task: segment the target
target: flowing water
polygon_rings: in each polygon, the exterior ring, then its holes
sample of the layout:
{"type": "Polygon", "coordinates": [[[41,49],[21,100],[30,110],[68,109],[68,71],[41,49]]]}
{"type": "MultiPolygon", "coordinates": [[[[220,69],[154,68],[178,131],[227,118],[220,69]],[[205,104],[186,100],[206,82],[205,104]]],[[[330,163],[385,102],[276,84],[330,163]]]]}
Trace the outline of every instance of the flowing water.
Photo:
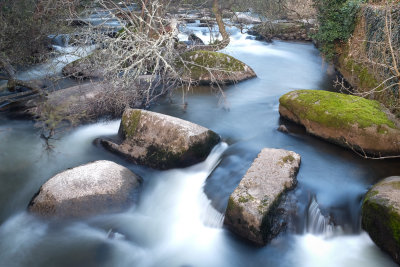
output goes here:
{"type": "Polygon", "coordinates": [[[186,109],[182,109],[182,93],[178,92],[172,96],[161,101],[152,110],[182,118],[210,128],[221,135],[223,142],[217,145],[205,161],[187,168],[164,171],[158,171],[129,163],[93,144],[94,138],[117,135],[119,121],[82,126],[66,134],[54,143],[54,152],[47,155],[32,122],[13,121],[0,117],[0,266],[213,266],[395,266],[392,260],[377,248],[360,226],[360,208],[362,198],[370,185],[388,176],[400,173],[400,160],[375,161],[360,158],[350,151],[307,135],[303,128],[279,119],[278,98],[290,90],[302,88],[331,90],[333,77],[313,46],[308,43],[275,42],[271,44],[256,41],[231,29],[232,41],[226,52],[250,65],[259,77],[225,88],[226,99],[221,100],[207,88],[194,88],[185,93],[186,109]],[[295,151],[303,157],[298,177],[298,186],[290,194],[294,207],[289,229],[263,248],[256,247],[238,238],[223,227],[223,214],[229,197],[256,156],[263,147],[282,148],[295,151]],[[98,159],[108,159],[124,165],[143,177],[144,182],[137,204],[125,212],[98,216],[89,219],[68,221],[47,221],[38,219],[25,211],[31,198],[45,181],[59,171],[98,159]],[[285,123],[290,131],[290,135],[276,131],[280,123],[285,123]]]}

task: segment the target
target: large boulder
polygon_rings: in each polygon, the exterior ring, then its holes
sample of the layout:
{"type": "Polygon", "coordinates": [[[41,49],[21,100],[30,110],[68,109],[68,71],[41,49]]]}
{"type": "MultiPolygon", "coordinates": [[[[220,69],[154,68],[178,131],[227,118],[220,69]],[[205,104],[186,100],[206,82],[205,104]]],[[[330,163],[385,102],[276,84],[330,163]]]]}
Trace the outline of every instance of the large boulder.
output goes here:
{"type": "Polygon", "coordinates": [[[123,114],[120,126],[119,132],[122,142],[116,143],[106,140],[100,142],[108,149],[122,155],[136,163],[159,169],[165,169],[177,167],[184,167],[201,161],[205,159],[213,147],[219,142],[220,138],[217,134],[208,129],[198,125],[181,119],[158,113],[137,109],[127,109],[123,114]]]}
{"type": "Polygon", "coordinates": [[[389,253],[398,264],[400,264],[400,175],[387,178],[375,185],[369,190],[364,199],[362,209],[362,226],[369,234],[371,238],[380,248],[389,253]]]}
{"type": "Polygon", "coordinates": [[[36,196],[31,201],[28,208],[30,212],[46,217],[69,218],[81,218],[103,213],[117,212],[122,210],[132,204],[135,198],[135,192],[141,183],[141,178],[133,173],[129,169],[110,161],[101,160],[76,167],[62,172],[49,179],[40,189],[36,196]]]}
{"type": "Polygon", "coordinates": [[[360,97],[349,95],[319,90],[296,90],[283,95],[279,100],[280,102],[279,111],[282,116],[304,126],[309,133],[343,146],[364,153],[377,156],[390,155],[400,155],[400,125],[397,119],[377,101],[369,100],[360,97]]]}
{"type": "Polygon", "coordinates": [[[232,231],[240,236],[253,242],[258,245],[263,245],[270,241],[277,233],[271,230],[274,228],[273,223],[278,215],[277,208],[284,194],[295,186],[297,182],[296,175],[300,165],[300,155],[294,152],[281,149],[276,149],[264,148],[252,164],[238,186],[231,195],[229,199],[224,222],[232,231]]]}
{"type": "Polygon", "coordinates": [[[183,54],[182,56],[183,62],[178,63],[183,70],[183,80],[190,83],[198,83],[203,85],[207,85],[215,83],[224,84],[230,84],[256,77],[255,73],[248,65],[231,56],[222,53],[210,51],[191,51],[183,54]]]}

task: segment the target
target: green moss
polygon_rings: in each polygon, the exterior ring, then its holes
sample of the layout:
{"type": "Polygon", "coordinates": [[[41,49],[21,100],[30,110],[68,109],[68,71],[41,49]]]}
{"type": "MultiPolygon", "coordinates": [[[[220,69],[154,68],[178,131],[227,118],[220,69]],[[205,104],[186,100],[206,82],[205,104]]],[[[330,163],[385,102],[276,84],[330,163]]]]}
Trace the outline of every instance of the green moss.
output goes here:
{"type": "Polygon", "coordinates": [[[129,138],[134,136],[136,132],[137,127],[140,121],[141,114],[141,110],[131,110],[133,111],[126,112],[123,114],[122,119],[123,130],[125,137],[127,137],[129,138]]]}
{"type": "Polygon", "coordinates": [[[295,159],[292,155],[288,155],[286,156],[281,158],[281,162],[286,163],[292,163],[295,159]]]}
{"type": "Polygon", "coordinates": [[[233,211],[237,210],[241,211],[243,208],[241,206],[237,205],[234,199],[230,196],[228,200],[227,211],[228,212],[235,212],[233,211]]]}
{"type": "MultiPolygon", "coordinates": [[[[192,52],[187,52],[182,55],[182,59],[187,62],[185,67],[184,74],[190,76],[192,79],[197,80],[204,75],[208,75],[208,71],[207,68],[210,68],[214,71],[232,72],[241,71],[245,71],[245,64],[231,56],[222,53],[209,51],[190,51],[192,52]]],[[[178,65],[183,68],[183,63],[179,61],[178,65]]]]}
{"type": "Polygon", "coordinates": [[[182,153],[174,153],[160,146],[156,145],[150,145],[147,149],[147,153],[145,157],[141,161],[145,162],[146,165],[159,169],[165,169],[173,167],[177,167],[181,163],[182,153]]]}
{"type": "Polygon", "coordinates": [[[198,159],[205,159],[208,155],[213,147],[220,141],[220,136],[216,134],[216,133],[212,131],[208,131],[208,135],[207,139],[203,142],[194,143],[189,149],[187,153],[187,157],[190,158],[190,156],[191,156],[198,159]]]}
{"type": "MultiPolygon", "coordinates": [[[[379,83],[375,77],[367,70],[369,69],[365,67],[360,64],[355,63],[352,59],[347,58],[343,61],[347,62],[344,65],[344,66],[346,70],[347,71],[358,78],[359,82],[358,86],[362,88],[372,89],[378,87],[379,83]]],[[[379,88],[376,90],[379,91],[379,88]]]]}
{"type": "Polygon", "coordinates": [[[400,246],[400,215],[396,212],[392,210],[389,214],[389,226],[392,232],[394,238],[399,246],[400,246]]]}
{"type": "Polygon", "coordinates": [[[396,246],[400,249],[400,215],[389,203],[386,199],[376,198],[372,198],[372,194],[376,194],[374,190],[373,193],[369,192],[368,193],[363,203],[362,212],[362,225],[365,230],[369,233],[371,237],[377,245],[387,249],[386,244],[391,242],[387,239],[393,238],[396,246]]]}
{"type": "Polygon", "coordinates": [[[349,128],[356,123],[360,128],[365,128],[374,125],[386,125],[391,128],[396,128],[394,122],[389,119],[383,110],[380,103],[373,100],[369,100],[355,96],[319,90],[298,90],[287,93],[280,98],[280,104],[301,118],[316,122],[329,127],[340,128],[349,128]]]}
{"type": "Polygon", "coordinates": [[[240,196],[238,199],[239,202],[241,203],[245,203],[251,200],[254,200],[254,197],[251,195],[247,193],[247,196],[240,196]]]}

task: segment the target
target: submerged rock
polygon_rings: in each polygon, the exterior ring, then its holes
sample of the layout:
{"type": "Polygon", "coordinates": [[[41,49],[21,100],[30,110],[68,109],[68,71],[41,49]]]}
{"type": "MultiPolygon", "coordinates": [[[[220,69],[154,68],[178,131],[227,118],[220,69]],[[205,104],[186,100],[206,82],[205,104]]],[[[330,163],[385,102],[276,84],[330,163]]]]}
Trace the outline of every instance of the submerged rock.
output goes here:
{"type": "Polygon", "coordinates": [[[205,159],[213,147],[219,142],[220,138],[216,133],[206,128],[190,122],[181,119],[158,113],[137,109],[127,109],[123,114],[118,135],[124,140],[119,144],[102,139],[101,143],[108,149],[124,156],[136,163],[159,169],[165,169],[177,167],[184,167],[201,161],[205,159]]]}
{"type": "Polygon", "coordinates": [[[287,93],[280,98],[279,112],[283,117],[305,126],[307,132],[332,142],[357,151],[377,156],[390,155],[400,155],[400,125],[393,115],[378,102],[355,96],[319,90],[298,90],[287,93]]]}
{"type": "Polygon", "coordinates": [[[101,160],[76,167],[62,172],[52,177],[42,186],[37,194],[30,203],[28,208],[30,212],[46,217],[69,218],[86,217],[103,213],[117,212],[122,210],[134,201],[134,191],[138,188],[141,183],[141,178],[133,173],[129,169],[110,161],[101,160]]]}
{"type": "Polygon", "coordinates": [[[231,195],[229,199],[224,222],[232,231],[240,236],[253,242],[258,245],[264,245],[278,234],[278,233],[272,229],[276,229],[273,224],[277,216],[277,208],[285,192],[293,188],[297,184],[296,175],[300,165],[300,155],[294,152],[281,149],[276,149],[264,148],[252,164],[238,186],[231,195]]]}
{"type": "Polygon", "coordinates": [[[387,178],[375,185],[369,190],[364,199],[362,209],[362,226],[369,234],[372,240],[382,249],[391,255],[394,260],[400,265],[400,175],[387,178]]]}
{"type": "Polygon", "coordinates": [[[288,129],[287,128],[283,123],[282,125],[281,125],[276,129],[279,131],[285,133],[289,133],[288,129]]]}
{"type": "Polygon", "coordinates": [[[222,53],[210,51],[191,51],[183,54],[182,57],[185,65],[184,67],[182,62],[178,63],[184,68],[183,78],[186,82],[204,84],[202,85],[207,85],[215,83],[226,84],[230,84],[252,78],[256,76],[255,72],[246,64],[231,56],[222,53]]]}

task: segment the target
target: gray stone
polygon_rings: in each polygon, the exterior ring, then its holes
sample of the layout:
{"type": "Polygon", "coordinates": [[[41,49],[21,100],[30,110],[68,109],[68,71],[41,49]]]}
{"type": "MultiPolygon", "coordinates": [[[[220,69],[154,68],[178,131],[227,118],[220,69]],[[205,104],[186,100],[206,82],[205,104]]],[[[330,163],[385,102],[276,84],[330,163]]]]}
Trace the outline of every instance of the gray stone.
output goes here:
{"type": "Polygon", "coordinates": [[[277,233],[272,232],[273,225],[272,224],[277,215],[276,208],[279,204],[283,195],[297,184],[296,175],[300,165],[300,155],[294,152],[281,149],[264,148],[252,164],[238,186],[231,195],[229,199],[224,222],[230,230],[242,237],[251,241],[258,245],[263,245],[270,241],[277,233]]]}
{"type": "Polygon", "coordinates": [[[286,126],[282,124],[282,125],[279,126],[277,130],[284,133],[288,133],[289,132],[286,126]]]}
{"type": "Polygon", "coordinates": [[[363,202],[362,211],[362,226],[369,234],[372,240],[383,250],[390,254],[395,261],[400,265],[400,176],[393,176],[387,178],[373,186],[366,195],[363,202]]]}
{"type": "Polygon", "coordinates": [[[141,183],[141,178],[133,173],[127,168],[110,161],[101,160],[76,167],[62,172],[49,179],[40,189],[36,196],[31,201],[28,208],[30,212],[46,217],[69,218],[76,218],[92,216],[97,214],[115,212],[119,212],[133,203],[134,197],[134,193],[141,183]]]}
{"type": "Polygon", "coordinates": [[[206,128],[190,122],[181,119],[158,113],[137,109],[127,109],[123,114],[120,127],[119,134],[123,141],[119,143],[103,140],[101,142],[106,148],[124,156],[135,163],[145,165],[159,169],[165,169],[177,167],[184,167],[201,161],[205,159],[213,147],[219,142],[220,138],[216,133],[206,128]]]}

